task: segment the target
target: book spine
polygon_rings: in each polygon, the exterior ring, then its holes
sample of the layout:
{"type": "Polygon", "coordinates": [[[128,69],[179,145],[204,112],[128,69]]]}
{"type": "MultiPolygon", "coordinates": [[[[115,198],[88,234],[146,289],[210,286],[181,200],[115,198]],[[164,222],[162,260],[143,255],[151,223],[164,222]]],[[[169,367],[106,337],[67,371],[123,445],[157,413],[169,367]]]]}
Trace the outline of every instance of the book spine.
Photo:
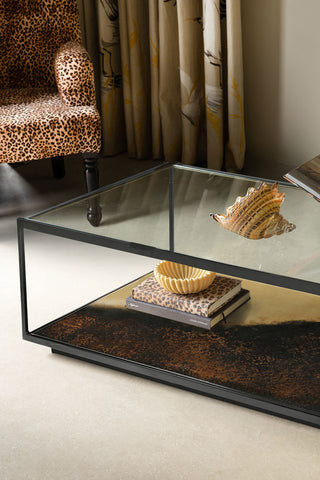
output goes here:
{"type": "MultiPolygon", "coordinates": [[[[139,300],[136,302],[132,297],[126,298],[126,304],[127,308],[145,313],[146,313],[164,318],[202,328],[209,330],[211,327],[211,318],[201,317],[197,315],[192,314],[179,311],[173,311],[167,308],[153,304],[149,304],[145,302],[139,300]]],[[[224,316],[221,315],[221,321],[224,316]]],[[[218,319],[215,320],[219,321],[218,319]]]]}

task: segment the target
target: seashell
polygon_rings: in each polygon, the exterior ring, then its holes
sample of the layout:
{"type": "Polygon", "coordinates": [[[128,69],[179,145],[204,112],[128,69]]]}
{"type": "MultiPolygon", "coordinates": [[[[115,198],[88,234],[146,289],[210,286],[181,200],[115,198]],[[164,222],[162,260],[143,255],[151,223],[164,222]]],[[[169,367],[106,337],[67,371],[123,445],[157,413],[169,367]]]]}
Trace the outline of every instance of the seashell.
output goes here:
{"type": "Polygon", "coordinates": [[[233,205],[227,208],[226,215],[214,214],[209,215],[223,227],[246,238],[253,239],[269,238],[274,235],[280,235],[286,232],[290,232],[296,228],[294,224],[288,222],[280,213],[280,207],[285,195],[284,193],[279,193],[277,182],[270,187],[263,181],[257,189],[252,187],[247,190],[247,194],[243,197],[239,196],[233,205]]]}
{"type": "Polygon", "coordinates": [[[173,293],[182,294],[188,294],[200,292],[208,287],[213,281],[216,274],[213,272],[208,271],[189,266],[168,261],[162,261],[157,264],[154,269],[154,275],[160,285],[164,288],[173,293]]]}

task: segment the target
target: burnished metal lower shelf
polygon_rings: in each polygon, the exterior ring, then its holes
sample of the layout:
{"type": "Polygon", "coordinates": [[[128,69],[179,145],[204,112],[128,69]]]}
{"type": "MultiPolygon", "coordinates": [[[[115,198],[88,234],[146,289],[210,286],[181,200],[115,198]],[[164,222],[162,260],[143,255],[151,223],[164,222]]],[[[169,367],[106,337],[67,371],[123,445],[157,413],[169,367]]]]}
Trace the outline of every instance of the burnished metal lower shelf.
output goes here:
{"type": "Polygon", "coordinates": [[[33,340],[51,347],[54,352],[153,380],[306,424],[320,428],[320,416],[319,379],[316,373],[320,368],[320,359],[317,355],[320,337],[320,322],[287,322],[276,325],[233,325],[232,321],[219,324],[210,331],[114,306],[108,304],[108,298],[117,295],[117,291],[105,297],[105,301],[95,302],[44,326],[30,334],[33,340]]]}

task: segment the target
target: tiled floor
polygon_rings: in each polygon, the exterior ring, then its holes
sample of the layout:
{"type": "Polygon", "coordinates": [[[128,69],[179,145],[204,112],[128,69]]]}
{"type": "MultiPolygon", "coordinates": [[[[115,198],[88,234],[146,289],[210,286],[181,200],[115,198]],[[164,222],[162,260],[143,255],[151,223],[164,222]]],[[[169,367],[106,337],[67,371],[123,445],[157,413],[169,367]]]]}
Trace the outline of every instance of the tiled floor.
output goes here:
{"type": "MultiPolygon", "coordinates": [[[[315,480],[320,478],[320,430],[302,425],[111,370],[51,354],[49,349],[21,340],[19,282],[16,231],[16,216],[24,216],[84,193],[83,170],[77,159],[66,161],[67,176],[61,180],[52,179],[50,162],[45,161],[14,167],[0,164],[0,282],[1,302],[0,369],[0,478],[6,480],[105,480],[193,479],[252,480],[315,480]]],[[[133,161],[123,156],[114,159],[105,159],[100,162],[101,184],[106,184],[152,166],[154,162],[133,161]]],[[[42,290],[35,302],[35,308],[48,312],[54,308],[47,301],[51,283],[62,290],[61,279],[50,275],[44,268],[42,290]]],[[[61,302],[68,302],[78,290],[78,285],[68,282],[67,275],[64,280],[68,286],[61,297],[61,302]]],[[[132,273],[139,273],[139,263],[131,262],[132,273]]]]}

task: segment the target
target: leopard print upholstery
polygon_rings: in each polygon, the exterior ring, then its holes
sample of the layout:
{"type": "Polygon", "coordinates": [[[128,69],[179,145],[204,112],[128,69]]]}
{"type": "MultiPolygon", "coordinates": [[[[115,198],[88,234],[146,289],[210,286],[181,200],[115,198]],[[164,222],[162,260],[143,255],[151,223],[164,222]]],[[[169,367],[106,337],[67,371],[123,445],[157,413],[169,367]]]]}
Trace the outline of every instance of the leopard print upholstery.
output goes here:
{"type": "Polygon", "coordinates": [[[59,94],[55,89],[40,88],[36,89],[30,88],[0,90],[0,162],[15,162],[47,158],[54,156],[63,156],[71,154],[91,152],[100,152],[100,118],[95,106],[89,105],[70,107],[66,106],[59,94]]]}
{"type": "Polygon", "coordinates": [[[48,86],[52,87],[56,85],[54,69],[54,57],[60,46],[70,41],[81,43],[81,33],[76,0],[0,0],[0,88],[35,87],[48,86]]]}
{"type": "Polygon", "coordinates": [[[65,104],[69,106],[91,105],[95,105],[95,92],[93,67],[88,54],[84,48],[79,44],[73,42],[69,42],[61,47],[57,53],[55,60],[55,72],[58,89],[61,97],[65,104]]]}
{"type": "Polygon", "coordinates": [[[95,94],[92,64],[86,51],[80,44],[80,29],[76,0],[0,0],[0,163],[5,163],[39,159],[78,153],[99,153],[101,145],[101,133],[100,116],[95,105],[95,94]]]}

